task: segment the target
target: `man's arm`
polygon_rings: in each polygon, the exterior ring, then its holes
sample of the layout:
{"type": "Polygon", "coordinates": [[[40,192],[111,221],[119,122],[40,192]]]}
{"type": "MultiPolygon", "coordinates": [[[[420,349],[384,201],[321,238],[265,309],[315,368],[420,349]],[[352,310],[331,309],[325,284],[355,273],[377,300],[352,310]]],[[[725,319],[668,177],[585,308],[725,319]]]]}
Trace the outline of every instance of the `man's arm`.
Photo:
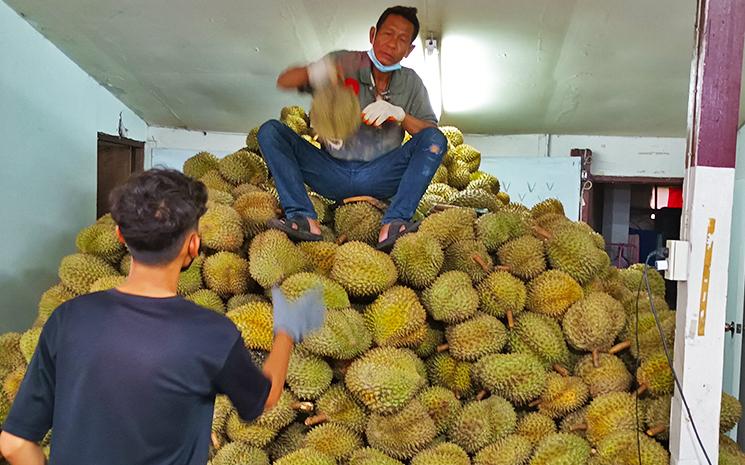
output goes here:
{"type": "Polygon", "coordinates": [[[40,446],[36,443],[13,435],[4,431],[0,435],[0,452],[5,459],[12,465],[45,465],[46,459],[40,446]]]}
{"type": "Polygon", "coordinates": [[[277,87],[283,90],[293,90],[309,87],[309,79],[307,67],[294,67],[286,70],[280,74],[277,80],[277,87]]]}
{"type": "Polygon", "coordinates": [[[409,134],[414,135],[426,128],[433,127],[437,127],[437,125],[430,121],[419,119],[415,117],[410,114],[406,114],[401,124],[402,126],[409,134]]]}
{"type": "Polygon", "coordinates": [[[341,84],[344,80],[344,74],[342,69],[332,55],[328,55],[323,58],[304,67],[293,67],[288,69],[281,73],[277,80],[277,87],[283,90],[306,90],[310,88],[317,89],[330,85],[341,84]]]}

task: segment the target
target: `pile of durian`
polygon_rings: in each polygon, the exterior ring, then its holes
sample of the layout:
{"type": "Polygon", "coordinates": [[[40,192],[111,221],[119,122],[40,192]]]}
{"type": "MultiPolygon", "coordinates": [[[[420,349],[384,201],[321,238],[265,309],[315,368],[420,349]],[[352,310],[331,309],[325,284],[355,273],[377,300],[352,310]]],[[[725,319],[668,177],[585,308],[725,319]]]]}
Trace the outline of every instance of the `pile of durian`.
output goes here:
{"type": "MultiPolygon", "coordinates": [[[[265,228],[266,221],[283,214],[256,140],[257,128],[248,134],[246,147],[221,159],[203,151],[184,162],[183,171],[209,187],[209,207],[199,226],[205,252],[181,275],[177,292],[235,322],[257,363],[262,363],[272,343],[272,308],[267,290],[277,282],[290,299],[321,283],[328,314],[323,327],[294,348],[284,392],[277,406],[250,423],[241,420],[227,398],[217,396],[212,432],[211,465],[402,465],[638,465],[637,436],[643,465],[666,465],[670,461],[666,448],[673,381],[645,292],[637,299],[643,272],[637,265],[621,270],[612,267],[602,237],[584,223],[567,220],[561,203],[551,198],[531,208],[510,201],[493,175],[479,171],[480,154],[455,127],[443,127],[450,148],[419,206],[417,217],[423,220],[419,231],[402,237],[389,255],[374,249],[383,213],[373,201],[338,206],[314,192],[309,193],[323,227],[324,242],[292,243],[284,233],[265,228]]],[[[36,345],[42,325],[59,304],[78,295],[115,287],[125,279],[131,259],[115,238],[113,221],[108,215],[79,233],[76,242],[78,252],[63,259],[59,269],[60,282],[41,295],[37,322],[27,332],[2,334],[0,415],[5,416],[36,345]]],[[[664,280],[650,270],[651,287],[668,343],[672,344],[676,314],[666,304],[664,280]]],[[[303,109],[287,106],[280,115],[285,124],[316,145],[303,109]]],[[[720,431],[726,433],[739,421],[742,406],[735,398],[723,394],[720,431]]],[[[722,434],[719,464],[743,464],[745,459],[735,443],[722,434]]]]}

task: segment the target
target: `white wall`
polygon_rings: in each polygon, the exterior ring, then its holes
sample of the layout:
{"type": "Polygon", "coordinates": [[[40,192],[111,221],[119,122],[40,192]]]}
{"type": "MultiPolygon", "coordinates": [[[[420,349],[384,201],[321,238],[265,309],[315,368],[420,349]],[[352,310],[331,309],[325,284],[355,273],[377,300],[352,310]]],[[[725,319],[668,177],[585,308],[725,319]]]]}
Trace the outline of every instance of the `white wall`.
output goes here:
{"type": "Polygon", "coordinates": [[[57,281],[57,269],[62,257],[75,251],[74,238],[79,230],[96,219],[97,132],[117,134],[120,111],[131,138],[142,140],[146,137],[146,124],[117,99],[95,81],[0,0],[0,126],[0,138],[3,142],[0,157],[3,168],[0,172],[0,216],[5,219],[0,224],[0,332],[27,328],[35,318],[39,298],[42,292],[57,281]]]}
{"type": "Polygon", "coordinates": [[[207,151],[219,156],[223,156],[233,152],[245,146],[246,134],[211,132],[158,127],[149,127],[146,145],[146,163],[147,167],[158,166],[164,166],[181,170],[184,160],[201,151],[207,151]]]}

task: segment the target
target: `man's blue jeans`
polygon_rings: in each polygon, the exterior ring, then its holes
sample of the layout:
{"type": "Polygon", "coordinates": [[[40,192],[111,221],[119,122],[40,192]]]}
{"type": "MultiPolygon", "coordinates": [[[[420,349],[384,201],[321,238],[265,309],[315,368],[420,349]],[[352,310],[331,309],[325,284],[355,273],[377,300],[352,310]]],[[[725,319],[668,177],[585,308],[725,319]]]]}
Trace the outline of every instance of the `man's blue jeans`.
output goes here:
{"type": "Polygon", "coordinates": [[[302,138],[288,127],[277,120],[270,120],[261,126],[258,135],[258,141],[265,160],[273,176],[279,196],[287,218],[306,217],[316,219],[316,213],[304,187],[304,183],[308,184],[314,191],[331,200],[341,200],[348,197],[365,195],[384,200],[391,199],[391,203],[382,220],[383,225],[395,220],[410,220],[439,165],[447,149],[447,140],[438,128],[426,128],[415,135],[406,144],[370,162],[347,161],[334,158],[325,151],[317,148],[302,138]]]}

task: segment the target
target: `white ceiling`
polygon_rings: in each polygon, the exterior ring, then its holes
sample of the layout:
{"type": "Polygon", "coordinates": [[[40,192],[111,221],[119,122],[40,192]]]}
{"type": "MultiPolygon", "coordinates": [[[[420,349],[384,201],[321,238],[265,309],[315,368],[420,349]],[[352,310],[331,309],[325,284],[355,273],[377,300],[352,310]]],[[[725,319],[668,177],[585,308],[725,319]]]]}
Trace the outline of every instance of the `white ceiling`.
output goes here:
{"type": "MultiPolygon", "coordinates": [[[[695,0],[465,0],[459,1],[413,0],[406,3],[419,8],[423,35],[431,30],[441,43],[444,112],[442,122],[456,125],[471,133],[535,133],[684,136],[695,8],[695,0]]],[[[308,102],[307,98],[275,90],[276,75],[289,65],[303,64],[337,48],[366,49],[368,29],[385,7],[398,2],[294,0],[65,0],[51,4],[45,0],[4,0],[90,74],[107,87],[151,125],[243,133],[267,118],[275,117],[283,105],[308,102]]]]}

